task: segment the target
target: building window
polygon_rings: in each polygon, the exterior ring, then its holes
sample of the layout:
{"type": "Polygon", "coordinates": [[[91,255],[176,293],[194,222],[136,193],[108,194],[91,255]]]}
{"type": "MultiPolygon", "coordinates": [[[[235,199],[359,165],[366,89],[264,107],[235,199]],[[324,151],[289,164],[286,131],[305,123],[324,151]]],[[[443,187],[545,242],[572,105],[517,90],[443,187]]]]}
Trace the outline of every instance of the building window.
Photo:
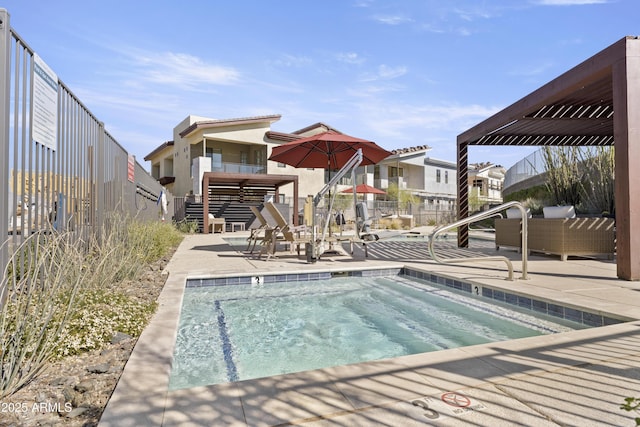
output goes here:
{"type": "Polygon", "coordinates": [[[212,167],[212,171],[223,171],[222,153],[220,149],[207,148],[206,151],[206,156],[210,158],[211,160],[212,167]]]}
{"type": "MultiPolygon", "coordinates": [[[[337,172],[336,171],[324,170],[324,183],[327,184],[334,178],[337,172]]],[[[347,174],[342,177],[341,177],[337,183],[337,184],[344,185],[352,185],[351,175],[347,174]]]]}
{"type": "Polygon", "coordinates": [[[445,171],[444,176],[444,180],[445,184],[448,184],[448,171],[445,171]]]}
{"type": "Polygon", "coordinates": [[[393,167],[389,167],[388,170],[389,176],[390,178],[399,177],[403,177],[403,168],[393,167]]]}
{"type": "Polygon", "coordinates": [[[440,169],[436,169],[436,183],[440,183],[441,181],[441,171],[440,169]]]}
{"type": "Polygon", "coordinates": [[[284,163],[278,162],[277,165],[279,168],[285,168],[286,166],[286,164],[284,163]]]}
{"type": "Polygon", "coordinates": [[[264,152],[261,150],[256,150],[255,153],[255,164],[258,165],[262,166],[264,162],[264,152]]]}

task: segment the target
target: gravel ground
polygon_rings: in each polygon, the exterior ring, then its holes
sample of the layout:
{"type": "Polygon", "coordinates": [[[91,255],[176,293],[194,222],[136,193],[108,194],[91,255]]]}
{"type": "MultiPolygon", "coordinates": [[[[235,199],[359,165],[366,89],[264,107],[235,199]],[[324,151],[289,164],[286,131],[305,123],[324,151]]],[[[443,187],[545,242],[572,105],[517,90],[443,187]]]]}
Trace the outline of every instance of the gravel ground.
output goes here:
{"type": "MultiPolygon", "coordinates": [[[[0,426],[96,426],[107,403],[114,390],[134,346],[137,338],[117,333],[109,344],[102,349],[52,362],[30,383],[12,395],[4,398],[0,402],[0,426]]],[[[161,273],[173,254],[170,254],[146,268],[138,281],[123,284],[129,294],[133,293],[139,298],[149,301],[156,301],[166,281],[166,275],[161,273]]]]}

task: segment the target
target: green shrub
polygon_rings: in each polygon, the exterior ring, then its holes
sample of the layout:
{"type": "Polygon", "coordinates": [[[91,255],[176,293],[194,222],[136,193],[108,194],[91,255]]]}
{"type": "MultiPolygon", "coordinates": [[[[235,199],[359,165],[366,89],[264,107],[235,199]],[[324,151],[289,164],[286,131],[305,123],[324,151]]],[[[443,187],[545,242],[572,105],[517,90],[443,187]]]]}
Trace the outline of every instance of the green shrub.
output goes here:
{"type": "MultiPolygon", "coordinates": [[[[636,413],[640,412],[640,398],[627,397],[626,399],[625,397],[625,403],[620,406],[620,409],[622,409],[629,412],[636,412],[636,413]]],[[[636,426],[640,426],[640,417],[635,417],[634,419],[636,426]]]]}
{"type": "Polygon", "coordinates": [[[116,293],[106,290],[93,290],[84,293],[77,301],[77,308],[65,325],[62,334],[64,338],[56,350],[56,356],[62,356],[73,355],[100,348],[106,343],[110,341],[116,332],[121,332],[135,337],[139,336],[157,307],[157,302],[148,303],[137,301],[131,297],[121,293],[116,293]]]}

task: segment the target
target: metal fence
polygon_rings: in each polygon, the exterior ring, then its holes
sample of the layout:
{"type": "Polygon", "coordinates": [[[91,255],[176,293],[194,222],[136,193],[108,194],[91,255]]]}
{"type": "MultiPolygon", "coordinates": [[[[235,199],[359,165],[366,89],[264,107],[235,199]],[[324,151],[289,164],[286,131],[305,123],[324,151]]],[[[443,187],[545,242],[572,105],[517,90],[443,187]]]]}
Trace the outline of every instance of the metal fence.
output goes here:
{"type": "Polygon", "coordinates": [[[5,238],[0,240],[0,267],[4,270],[12,249],[21,243],[28,235],[41,230],[68,231],[81,237],[100,229],[108,215],[115,212],[133,216],[145,220],[157,219],[159,211],[157,204],[162,188],[106,130],[104,126],[39,57],[11,27],[8,12],[0,8],[0,232],[5,238]]]}
{"type": "Polygon", "coordinates": [[[544,148],[541,148],[519,161],[506,171],[503,186],[505,189],[518,183],[539,175],[545,172],[547,168],[544,156],[544,148]]]}
{"type": "MultiPolygon", "coordinates": [[[[437,205],[427,206],[420,204],[400,204],[396,201],[367,200],[365,203],[369,217],[372,221],[374,227],[383,226],[385,218],[389,219],[395,216],[412,217],[411,223],[413,227],[442,225],[454,222],[457,218],[456,205],[444,206],[437,205]]],[[[342,213],[346,222],[355,221],[355,215],[351,195],[346,204],[342,204],[334,205],[334,214],[338,212],[342,213]]],[[[327,213],[325,204],[321,203],[317,209],[318,215],[326,217],[327,213]]],[[[291,207],[293,206],[291,198],[287,198],[283,201],[291,207]]],[[[304,206],[305,199],[299,197],[298,206],[304,206]]],[[[302,223],[302,212],[299,212],[300,217],[299,222],[302,223]]]]}

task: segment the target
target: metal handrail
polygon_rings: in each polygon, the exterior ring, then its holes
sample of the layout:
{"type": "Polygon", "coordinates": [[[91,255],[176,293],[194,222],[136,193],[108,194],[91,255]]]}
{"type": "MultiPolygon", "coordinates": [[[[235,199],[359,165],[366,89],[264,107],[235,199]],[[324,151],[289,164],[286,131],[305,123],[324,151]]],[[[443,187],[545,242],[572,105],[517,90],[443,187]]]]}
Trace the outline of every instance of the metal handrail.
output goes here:
{"type": "Polygon", "coordinates": [[[488,210],[457,221],[451,224],[436,228],[431,234],[429,238],[429,252],[431,256],[436,262],[444,264],[449,263],[475,262],[478,261],[493,261],[498,260],[503,261],[507,264],[508,270],[508,280],[514,281],[514,272],[512,263],[506,256],[495,256],[464,258],[442,259],[436,255],[433,246],[438,234],[458,227],[462,225],[469,224],[492,216],[510,207],[516,207],[520,210],[521,214],[522,258],[522,275],[521,279],[528,280],[527,265],[527,235],[528,231],[527,222],[527,212],[523,205],[517,201],[511,201],[494,208],[488,210]]]}

